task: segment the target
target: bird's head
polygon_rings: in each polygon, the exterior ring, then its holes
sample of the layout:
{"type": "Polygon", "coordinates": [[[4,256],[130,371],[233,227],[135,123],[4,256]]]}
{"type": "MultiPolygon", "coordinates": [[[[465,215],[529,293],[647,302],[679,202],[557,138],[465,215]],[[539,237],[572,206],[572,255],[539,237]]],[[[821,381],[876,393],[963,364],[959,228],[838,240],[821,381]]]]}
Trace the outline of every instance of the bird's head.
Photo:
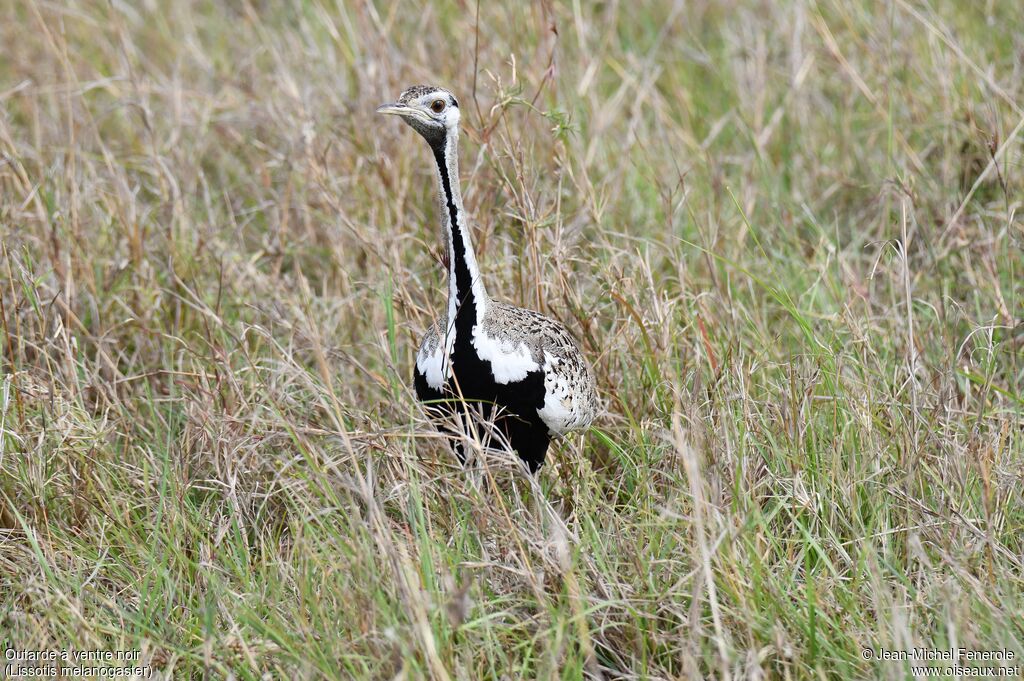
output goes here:
{"type": "Polygon", "coordinates": [[[450,130],[457,128],[460,117],[459,107],[456,98],[447,90],[435,86],[417,85],[406,89],[395,103],[383,105],[377,108],[377,113],[398,115],[432,145],[443,141],[450,130]]]}

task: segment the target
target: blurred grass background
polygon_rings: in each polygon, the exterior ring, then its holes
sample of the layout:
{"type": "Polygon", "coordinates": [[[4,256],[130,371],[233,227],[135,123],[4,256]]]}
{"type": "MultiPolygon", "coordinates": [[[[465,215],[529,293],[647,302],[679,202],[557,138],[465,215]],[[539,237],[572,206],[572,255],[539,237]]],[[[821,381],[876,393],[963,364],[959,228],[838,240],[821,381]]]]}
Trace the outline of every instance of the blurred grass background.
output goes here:
{"type": "Polygon", "coordinates": [[[910,678],[910,663],[863,661],[861,649],[1006,648],[1024,656],[1024,468],[1021,169],[1024,116],[1024,4],[1009,1],[571,2],[510,3],[0,0],[0,286],[3,374],[0,392],[0,641],[12,649],[138,649],[160,678],[910,678]],[[462,183],[491,293],[563,319],[594,363],[607,412],[592,432],[554,449],[535,485],[498,458],[479,471],[462,471],[410,394],[413,350],[445,293],[429,154],[419,138],[373,109],[419,81],[451,88],[463,107],[462,183]]]}

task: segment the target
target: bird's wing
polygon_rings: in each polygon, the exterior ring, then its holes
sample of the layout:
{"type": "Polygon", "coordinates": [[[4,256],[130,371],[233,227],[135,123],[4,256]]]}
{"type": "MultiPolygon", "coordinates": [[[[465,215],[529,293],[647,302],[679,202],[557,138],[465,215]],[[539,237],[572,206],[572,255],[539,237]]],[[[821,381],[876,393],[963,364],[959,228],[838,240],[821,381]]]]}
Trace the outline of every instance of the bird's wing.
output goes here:
{"type": "Polygon", "coordinates": [[[544,404],[537,412],[554,436],[588,426],[597,413],[597,396],[592,372],[576,342],[563,324],[531,310],[493,301],[488,307],[483,326],[483,336],[478,335],[474,342],[481,357],[491,361],[496,381],[507,384],[523,380],[532,372],[542,371],[544,376],[544,404]]]}
{"type": "Polygon", "coordinates": [[[444,331],[447,327],[447,316],[443,312],[433,322],[424,335],[417,353],[415,370],[417,391],[421,399],[436,399],[435,392],[440,391],[445,382],[449,368],[445,355],[444,331]]]}
{"type": "Polygon", "coordinates": [[[482,330],[487,337],[507,348],[515,348],[524,361],[531,360],[537,368],[543,366],[547,355],[565,359],[575,356],[582,358],[582,354],[576,342],[563,324],[532,310],[490,300],[486,313],[482,330]]]}

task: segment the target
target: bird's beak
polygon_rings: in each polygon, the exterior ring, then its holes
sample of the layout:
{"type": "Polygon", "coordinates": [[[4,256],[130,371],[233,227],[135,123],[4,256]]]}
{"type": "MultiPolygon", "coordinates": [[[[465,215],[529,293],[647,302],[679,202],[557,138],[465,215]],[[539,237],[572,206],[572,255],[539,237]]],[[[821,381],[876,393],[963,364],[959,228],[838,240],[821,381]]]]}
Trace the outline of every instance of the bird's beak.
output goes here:
{"type": "Polygon", "coordinates": [[[396,104],[385,104],[378,107],[377,106],[376,113],[380,114],[395,115],[407,115],[411,113],[411,108],[404,105],[395,103],[396,104]]]}
{"type": "Polygon", "coordinates": [[[398,103],[386,104],[378,107],[375,111],[379,114],[398,115],[405,119],[414,118],[428,123],[431,122],[428,116],[419,109],[398,103]]]}

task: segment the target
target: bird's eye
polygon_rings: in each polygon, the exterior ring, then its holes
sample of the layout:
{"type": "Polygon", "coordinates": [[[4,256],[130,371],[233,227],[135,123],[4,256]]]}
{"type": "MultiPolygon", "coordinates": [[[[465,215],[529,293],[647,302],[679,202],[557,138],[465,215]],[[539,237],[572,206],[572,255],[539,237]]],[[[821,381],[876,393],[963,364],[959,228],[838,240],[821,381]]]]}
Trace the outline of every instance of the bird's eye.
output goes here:
{"type": "Polygon", "coordinates": [[[430,106],[431,110],[436,113],[440,113],[444,111],[446,104],[443,99],[434,100],[430,106]]]}

